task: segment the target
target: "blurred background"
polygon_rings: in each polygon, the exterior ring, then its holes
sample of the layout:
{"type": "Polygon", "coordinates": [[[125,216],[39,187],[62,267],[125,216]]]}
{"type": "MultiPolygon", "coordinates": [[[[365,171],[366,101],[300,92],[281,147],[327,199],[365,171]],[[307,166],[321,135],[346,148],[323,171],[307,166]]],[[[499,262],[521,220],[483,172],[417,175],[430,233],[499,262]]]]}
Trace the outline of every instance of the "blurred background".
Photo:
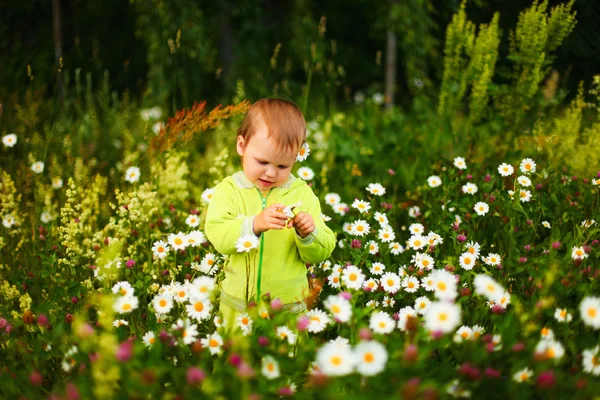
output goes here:
{"type": "MultiPolygon", "coordinates": [[[[33,87],[40,96],[52,97],[57,77],[58,59],[62,56],[65,74],[88,76],[95,88],[107,76],[111,90],[126,94],[144,106],[160,106],[172,112],[204,99],[210,105],[233,102],[239,81],[244,83],[245,98],[256,99],[266,96],[282,96],[300,102],[309,81],[310,91],[305,112],[324,113],[353,102],[356,93],[385,93],[386,83],[395,87],[393,103],[410,108],[416,95],[436,96],[443,73],[444,40],[446,28],[460,5],[459,0],[404,0],[400,1],[340,0],[237,0],[208,1],[204,0],[106,0],[101,2],[81,0],[2,0],[0,7],[0,102],[11,103],[8,98],[33,87]]],[[[600,17],[600,2],[593,0],[577,0],[573,6],[578,24],[554,55],[553,69],[558,73],[561,87],[574,94],[580,80],[590,81],[600,64],[600,31],[596,28],[600,17]]],[[[532,1],[474,0],[466,3],[467,16],[474,24],[487,23],[499,11],[499,25],[505,38],[516,25],[520,12],[532,5],[532,1]]],[[[509,79],[501,73],[510,70],[509,39],[500,43],[497,68],[499,81],[509,79]]],[[[562,2],[548,1],[549,8],[562,2]]],[[[60,81],[57,94],[63,95],[60,81]]]]}

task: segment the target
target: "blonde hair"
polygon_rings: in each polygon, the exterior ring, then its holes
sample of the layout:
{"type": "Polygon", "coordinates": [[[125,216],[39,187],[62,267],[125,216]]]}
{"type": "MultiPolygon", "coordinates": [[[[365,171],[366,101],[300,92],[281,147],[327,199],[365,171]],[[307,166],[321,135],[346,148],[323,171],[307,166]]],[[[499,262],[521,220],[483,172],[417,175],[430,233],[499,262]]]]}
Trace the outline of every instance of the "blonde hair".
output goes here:
{"type": "Polygon", "coordinates": [[[247,143],[250,139],[263,124],[267,128],[268,136],[274,140],[279,151],[298,151],[305,141],[306,137],[306,126],[304,118],[301,111],[293,102],[281,99],[265,98],[256,102],[251,106],[238,130],[238,136],[242,136],[247,143]]]}

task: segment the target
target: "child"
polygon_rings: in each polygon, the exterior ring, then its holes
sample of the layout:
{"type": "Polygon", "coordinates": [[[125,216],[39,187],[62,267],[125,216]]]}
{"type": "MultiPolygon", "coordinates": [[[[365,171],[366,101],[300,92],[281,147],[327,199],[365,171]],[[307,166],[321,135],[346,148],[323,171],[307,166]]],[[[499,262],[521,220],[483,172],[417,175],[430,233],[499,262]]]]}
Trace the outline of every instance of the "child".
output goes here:
{"type": "Polygon", "coordinates": [[[331,254],[336,242],[334,233],[324,223],[318,198],[307,184],[291,174],[299,150],[305,141],[306,131],[303,115],[296,105],[288,101],[276,99],[262,99],[251,106],[238,131],[237,142],[237,151],[241,158],[243,170],[228,177],[216,186],[207,213],[205,231],[208,238],[218,252],[228,256],[224,266],[225,276],[221,286],[221,300],[220,309],[227,327],[231,328],[237,316],[245,312],[247,303],[266,293],[270,294],[271,299],[279,298],[286,309],[293,313],[300,313],[306,310],[306,298],[308,294],[308,283],[305,263],[316,263],[326,260],[331,254]],[[239,253],[235,246],[238,239],[246,235],[256,235],[259,239],[259,246],[248,253],[239,253]],[[281,210],[294,204],[300,204],[293,209],[294,217],[290,218],[281,210]]]}

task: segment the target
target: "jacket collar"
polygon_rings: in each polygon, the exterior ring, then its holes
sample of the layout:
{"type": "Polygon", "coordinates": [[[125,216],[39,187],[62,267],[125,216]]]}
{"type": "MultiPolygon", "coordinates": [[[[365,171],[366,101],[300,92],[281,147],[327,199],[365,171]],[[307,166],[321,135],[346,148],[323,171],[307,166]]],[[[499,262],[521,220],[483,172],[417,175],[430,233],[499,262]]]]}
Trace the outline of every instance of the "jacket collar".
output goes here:
{"type": "MultiPolygon", "coordinates": [[[[243,171],[239,171],[231,176],[238,187],[242,189],[251,189],[255,187],[247,178],[243,171]]],[[[292,183],[297,179],[293,174],[290,174],[289,178],[284,184],[279,187],[282,188],[287,189],[291,188],[292,183]]]]}

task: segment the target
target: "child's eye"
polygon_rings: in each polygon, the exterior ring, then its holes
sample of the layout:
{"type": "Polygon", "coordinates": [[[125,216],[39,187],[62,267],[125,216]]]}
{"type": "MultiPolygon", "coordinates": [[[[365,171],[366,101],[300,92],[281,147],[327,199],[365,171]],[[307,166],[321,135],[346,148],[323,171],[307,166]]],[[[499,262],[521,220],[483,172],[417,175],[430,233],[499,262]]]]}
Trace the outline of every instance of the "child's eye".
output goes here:
{"type": "Polygon", "coordinates": [[[283,170],[289,168],[287,166],[279,165],[279,167],[278,165],[279,169],[283,170]]]}
{"type": "Polygon", "coordinates": [[[269,162],[257,160],[260,165],[267,165],[268,163],[269,162]]]}

